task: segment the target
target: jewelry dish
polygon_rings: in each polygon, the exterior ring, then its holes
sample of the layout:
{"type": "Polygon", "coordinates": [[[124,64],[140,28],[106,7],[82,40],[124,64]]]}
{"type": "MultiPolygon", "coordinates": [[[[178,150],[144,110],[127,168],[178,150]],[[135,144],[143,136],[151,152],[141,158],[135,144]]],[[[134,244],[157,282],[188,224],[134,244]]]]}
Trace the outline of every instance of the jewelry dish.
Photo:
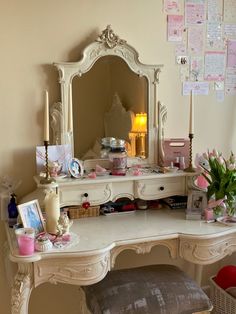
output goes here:
{"type": "Polygon", "coordinates": [[[225,225],[230,226],[236,226],[236,217],[219,217],[218,219],[217,217],[217,222],[219,222],[225,225]]]}

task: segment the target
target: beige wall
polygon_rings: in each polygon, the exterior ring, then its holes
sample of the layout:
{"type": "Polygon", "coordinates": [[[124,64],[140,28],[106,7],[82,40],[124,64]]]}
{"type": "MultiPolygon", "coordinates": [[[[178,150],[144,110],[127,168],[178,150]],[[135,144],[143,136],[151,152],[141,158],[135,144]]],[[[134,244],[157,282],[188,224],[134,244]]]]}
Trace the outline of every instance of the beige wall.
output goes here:
{"type": "MultiPolygon", "coordinates": [[[[161,9],[161,0],[57,0],[10,0],[1,0],[0,21],[0,37],[1,43],[0,56],[1,64],[0,87],[0,175],[9,174],[24,181],[17,193],[20,197],[34,189],[32,176],[35,172],[35,145],[42,144],[43,96],[43,89],[48,88],[51,103],[59,100],[59,89],[56,70],[52,66],[53,61],[74,61],[79,59],[81,49],[92,40],[105,28],[107,24],[111,24],[114,31],[139,51],[141,61],[145,63],[157,64],[161,63],[165,65],[160,78],[159,99],[165,103],[168,109],[168,120],[166,124],[166,137],[180,137],[187,136],[188,128],[188,97],[181,96],[181,84],[179,80],[178,68],[175,64],[173,44],[166,42],[166,18],[161,9]]],[[[235,148],[235,142],[236,132],[234,128],[235,114],[235,101],[233,97],[227,97],[223,103],[217,103],[212,90],[209,96],[200,96],[195,99],[196,109],[195,121],[196,131],[194,142],[194,152],[203,151],[208,148],[215,147],[226,153],[235,148]]],[[[52,305],[47,307],[53,308],[56,302],[57,314],[68,313],[76,313],[76,289],[71,287],[65,295],[61,286],[55,287],[44,285],[34,291],[31,306],[31,314],[49,313],[49,310],[42,308],[42,302],[52,297],[52,305]]],[[[9,298],[3,264],[3,255],[1,249],[0,264],[0,277],[1,313],[9,314],[9,298]]],[[[0,242],[1,248],[5,239],[4,230],[1,224],[0,229],[0,242]]]]}

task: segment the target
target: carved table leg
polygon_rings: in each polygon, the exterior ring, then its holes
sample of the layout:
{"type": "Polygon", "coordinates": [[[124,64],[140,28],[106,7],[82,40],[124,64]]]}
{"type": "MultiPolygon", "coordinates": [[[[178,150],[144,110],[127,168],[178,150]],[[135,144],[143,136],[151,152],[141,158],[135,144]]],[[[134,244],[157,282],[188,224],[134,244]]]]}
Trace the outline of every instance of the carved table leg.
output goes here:
{"type": "Polygon", "coordinates": [[[195,264],[195,279],[199,286],[201,286],[202,278],[203,265],[201,265],[195,264]]]}
{"type": "Polygon", "coordinates": [[[32,264],[30,263],[20,263],[22,264],[18,264],[18,270],[14,280],[14,283],[12,288],[11,303],[11,313],[14,314],[27,314],[28,312],[28,307],[30,295],[31,291],[33,287],[33,281],[32,264]]]}

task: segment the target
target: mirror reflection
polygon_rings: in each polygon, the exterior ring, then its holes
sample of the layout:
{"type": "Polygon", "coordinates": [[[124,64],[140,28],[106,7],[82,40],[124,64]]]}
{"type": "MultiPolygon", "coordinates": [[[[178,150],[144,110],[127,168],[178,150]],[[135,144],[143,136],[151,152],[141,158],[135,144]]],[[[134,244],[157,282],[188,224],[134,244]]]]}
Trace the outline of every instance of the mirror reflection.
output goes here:
{"type": "Polygon", "coordinates": [[[148,157],[147,133],[148,92],[148,84],[146,76],[141,77],[131,70],[124,60],[116,56],[106,56],[99,59],[88,72],[84,73],[81,77],[75,76],[72,82],[73,114],[74,153],[75,157],[82,159],[101,158],[101,139],[111,137],[123,139],[126,141],[128,156],[148,157]]]}

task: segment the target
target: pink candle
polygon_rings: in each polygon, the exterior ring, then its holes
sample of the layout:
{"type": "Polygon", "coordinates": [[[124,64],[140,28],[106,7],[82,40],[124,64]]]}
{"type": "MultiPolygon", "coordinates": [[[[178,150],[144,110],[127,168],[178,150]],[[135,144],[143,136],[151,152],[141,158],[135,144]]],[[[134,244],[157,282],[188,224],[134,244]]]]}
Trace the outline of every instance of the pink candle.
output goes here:
{"type": "Polygon", "coordinates": [[[19,249],[19,254],[22,255],[32,255],[34,252],[34,246],[35,234],[35,230],[32,228],[18,228],[20,229],[16,229],[15,232],[19,249]]]}
{"type": "Polygon", "coordinates": [[[26,234],[27,235],[19,235],[17,239],[18,241],[19,251],[20,255],[32,255],[34,251],[34,239],[33,237],[26,234]]]}

